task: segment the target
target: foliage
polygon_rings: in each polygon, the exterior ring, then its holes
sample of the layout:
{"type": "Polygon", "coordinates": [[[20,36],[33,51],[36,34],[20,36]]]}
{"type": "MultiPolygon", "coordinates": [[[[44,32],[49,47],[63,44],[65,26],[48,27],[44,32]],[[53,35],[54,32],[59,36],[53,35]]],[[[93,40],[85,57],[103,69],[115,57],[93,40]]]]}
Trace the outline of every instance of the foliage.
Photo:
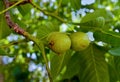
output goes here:
{"type": "MultiPolygon", "coordinates": [[[[55,82],[119,82],[120,80],[120,42],[120,15],[119,17],[120,11],[120,0],[96,0],[95,2],[84,5],[83,2],[88,0],[34,0],[30,3],[15,5],[8,9],[10,11],[11,19],[27,32],[31,34],[29,37],[25,37],[14,32],[14,30],[9,28],[7,24],[6,19],[4,15],[5,5],[2,0],[0,0],[0,57],[3,57],[0,60],[0,74],[3,74],[5,82],[36,82],[40,81],[45,82],[49,81],[49,78],[55,82]],[[82,51],[73,51],[71,48],[64,53],[59,55],[49,49],[46,45],[46,37],[52,32],[64,32],[69,35],[74,32],[84,32],[88,34],[90,39],[91,43],[88,48],[82,51]],[[37,41],[32,37],[31,36],[35,36],[37,39],[37,41]],[[93,35],[89,35],[90,31],[93,35]],[[31,38],[33,38],[31,42],[31,38]],[[46,66],[48,66],[47,68],[46,70],[46,66]],[[38,45],[34,44],[37,43],[38,45]]],[[[15,0],[8,0],[13,2],[17,0],[15,0]]]]}

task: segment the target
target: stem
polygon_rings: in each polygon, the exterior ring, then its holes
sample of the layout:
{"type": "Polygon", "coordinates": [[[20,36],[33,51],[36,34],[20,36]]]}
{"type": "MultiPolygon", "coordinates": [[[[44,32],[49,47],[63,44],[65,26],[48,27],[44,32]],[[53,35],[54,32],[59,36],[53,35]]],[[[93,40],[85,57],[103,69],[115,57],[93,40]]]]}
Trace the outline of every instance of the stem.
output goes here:
{"type": "Polygon", "coordinates": [[[35,41],[35,43],[39,49],[40,49],[44,60],[46,65],[46,70],[47,70],[50,81],[51,82],[53,82],[51,74],[49,67],[48,60],[46,56],[43,42],[40,40],[39,40],[36,38],[32,36],[27,32],[24,32],[24,36],[33,41],[34,43],[35,41]]]}
{"type": "Polygon", "coordinates": [[[0,12],[0,14],[2,14],[14,7],[24,1],[25,0],[21,0],[17,2],[11,6],[0,12]]]}
{"type": "Polygon", "coordinates": [[[57,15],[60,8],[62,3],[62,0],[60,0],[58,4],[58,7],[56,11],[55,12],[57,15]]]}
{"type": "Polygon", "coordinates": [[[63,0],[60,0],[58,8],[54,13],[49,12],[39,7],[39,6],[32,2],[30,2],[32,6],[40,11],[42,11],[45,15],[50,16],[51,16],[57,19],[63,23],[67,23],[76,25],[80,25],[80,23],[76,23],[69,21],[65,20],[59,16],[57,15],[56,14],[56,13],[61,5],[62,1],[63,0]]]}
{"type": "Polygon", "coordinates": [[[58,11],[61,5],[62,1],[63,0],[60,0],[60,1],[58,5],[58,9],[53,13],[47,11],[39,7],[39,6],[32,2],[30,2],[32,6],[40,11],[42,11],[45,15],[50,16],[51,16],[57,19],[63,23],[67,23],[77,25],[82,25],[79,23],[73,23],[75,22],[65,20],[56,14],[58,11]]]}
{"type": "Polygon", "coordinates": [[[6,48],[10,47],[10,46],[18,44],[23,42],[27,42],[27,40],[25,39],[17,41],[10,42],[9,44],[7,44],[1,45],[0,48],[4,48],[2,49],[6,48]]]}
{"type": "Polygon", "coordinates": [[[48,12],[45,10],[44,10],[37,5],[32,2],[31,1],[31,5],[35,8],[41,11],[46,15],[51,16],[55,18],[64,23],[67,23],[67,21],[66,21],[62,18],[53,13],[49,12],[48,12]]]}

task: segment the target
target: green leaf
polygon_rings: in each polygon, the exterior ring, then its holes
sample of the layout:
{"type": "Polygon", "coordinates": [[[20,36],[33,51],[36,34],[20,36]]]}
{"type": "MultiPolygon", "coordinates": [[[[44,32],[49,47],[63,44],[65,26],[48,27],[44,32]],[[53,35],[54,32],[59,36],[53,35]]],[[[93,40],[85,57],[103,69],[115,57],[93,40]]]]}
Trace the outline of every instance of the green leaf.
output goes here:
{"type": "Polygon", "coordinates": [[[119,7],[118,9],[116,9],[113,11],[114,15],[118,16],[120,14],[119,10],[120,11],[119,7]]]}
{"type": "Polygon", "coordinates": [[[111,55],[116,56],[120,56],[120,47],[118,48],[111,49],[108,51],[111,55]]]}
{"type": "Polygon", "coordinates": [[[82,52],[77,53],[82,57],[79,57],[80,61],[80,64],[81,68],[80,66],[79,78],[81,82],[109,82],[109,77],[107,64],[105,60],[104,54],[106,53],[97,46],[93,44],[89,46],[89,48],[82,52]]]}
{"type": "MultiPolygon", "coordinates": [[[[118,56],[113,56],[115,57],[112,56],[111,60],[112,58],[112,63],[108,64],[109,68],[110,82],[119,82],[120,80],[120,68],[119,70],[120,66],[120,57],[118,56]]],[[[109,61],[111,61],[110,59],[109,61]]]]}
{"type": "Polygon", "coordinates": [[[119,80],[120,82],[120,57],[116,56],[114,58],[115,67],[117,75],[117,77],[119,80]]]}
{"type": "Polygon", "coordinates": [[[46,38],[44,37],[48,36],[48,34],[55,31],[59,31],[59,29],[58,24],[57,26],[54,22],[54,24],[51,22],[46,22],[46,24],[42,25],[39,26],[37,30],[37,37],[41,39],[42,38],[46,38]]]}
{"type": "MultiPolygon", "coordinates": [[[[0,14],[0,39],[4,38],[10,34],[11,32],[11,31],[6,22],[4,14],[0,14]]],[[[0,1],[0,10],[1,12],[4,8],[4,3],[3,5],[2,1],[0,1]]]]}
{"type": "Polygon", "coordinates": [[[120,21],[119,21],[115,23],[114,30],[116,30],[116,29],[120,31],[120,21]]]}
{"type": "MultiPolygon", "coordinates": [[[[61,2],[61,5],[66,6],[69,2],[69,0],[65,0],[61,2]]],[[[56,1],[59,3],[60,0],[56,1]]]]}
{"type": "Polygon", "coordinates": [[[106,21],[113,20],[113,14],[109,11],[104,10],[106,9],[100,9],[93,12],[94,13],[89,13],[82,18],[81,23],[83,23],[88,22],[97,18],[98,17],[104,17],[106,21]]]}
{"type": "Polygon", "coordinates": [[[81,0],[70,0],[70,1],[72,8],[74,8],[76,10],[80,9],[81,5],[81,0]]]}
{"type": "Polygon", "coordinates": [[[93,29],[91,28],[98,27],[103,27],[105,24],[105,18],[103,17],[98,17],[90,21],[84,23],[80,23],[81,26],[88,26],[86,27],[93,29]]]}
{"type": "Polygon", "coordinates": [[[67,67],[65,72],[63,76],[63,79],[70,79],[71,78],[79,72],[80,66],[80,55],[76,53],[71,57],[71,58],[68,63],[66,67],[67,67]]]}
{"type": "Polygon", "coordinates": [[[109,54],[108,55],[107,53],[106,58],[108,61],[107,60],[108,64],[109,74],[110,78],[110,82],[116,82],[120,80],[120,79],[119,70],[120,72],[119,68],[120,62],[119,64],[120,60],[120,57],[118,56],[113,56],[109,54]]]}
{"type": "Polygon", "coordinates": [[[17,7],[19,11],[22,15],[23,16],[27,15],[30,11],[32,7],[31,6],[30,4],[26,4],[26,5],[19,6],[17,7]]]}
{"type": "Polygon", "coordinates": [[[0,55],[6,55],[7,54],[4,50],[0,48],[0,55]]]}
{"type": "Polygon", "coordinates": [[[120,42],[120,34],[112,31],[108,31],[102,30],[101,31],[97,31],[94,33],[94,37],[96,41],[102,41],[108,44],[109,45],[111,45],[113,47],[119,47],[120,45],[119,46],[120,42]]]}
{"type": "Polygon", "coordinates": [[[19,20],[17,15],[14,15],[11,11],[11,17],[13,22],[17,23],[20,27],[26,29],[26,25],[24,21],[20,20],[19,20]]]}
{"type": "Polygon", "coordinates": [[[56,80],[57,76],[59,76],[61,71],[68,62],[71,57],[71,55],[72,51],[67,51],[66,54],[57,55],[55,54],[50,54],[53,55],[50,61],[51,61],[51,66],[50,67],[51,69],[51,73],[54,80],[56,80]]]}
{"type": "Polygon", "coordinates": [[[110,82],[117,82],[119,79],[117,72],[115,68],[116,67],[108,64],[109,74],[110,78],[110,82]]]}

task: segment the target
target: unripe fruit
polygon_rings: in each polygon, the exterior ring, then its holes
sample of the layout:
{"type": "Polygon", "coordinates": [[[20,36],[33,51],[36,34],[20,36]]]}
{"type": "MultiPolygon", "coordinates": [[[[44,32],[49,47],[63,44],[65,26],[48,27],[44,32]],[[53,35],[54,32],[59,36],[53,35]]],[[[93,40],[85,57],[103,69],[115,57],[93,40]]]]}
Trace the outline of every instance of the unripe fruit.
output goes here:
{"type": "Polygon", "coordinates": [[[72,33],[70,36],[71,40],[71,49],[72,49],[76,51],[80,51],[85,49],[89,46],[90,42],[89,38],[88,38],[87,34],[86,34],[82,32],[74,32],[76,33],[72,33]]]}
{"type": "Polygon", "coordinates": [[[95,21],[97,22],[95,22],[96,26],[101,27],[103,27],[105,24],[105,18],[103,17],[97,17],[95,21]]]}
{"type": "Polygon", "coordinates": [[[71,40],[70,39],[65,33],[58,32],[54,32],[50,34],[47,39],[48,40],[48,44],[49,48],[52,48],[50,49],[58,54],[64,53],[65,52],[69,49],[70,49],[71,44],[71,40]]]}

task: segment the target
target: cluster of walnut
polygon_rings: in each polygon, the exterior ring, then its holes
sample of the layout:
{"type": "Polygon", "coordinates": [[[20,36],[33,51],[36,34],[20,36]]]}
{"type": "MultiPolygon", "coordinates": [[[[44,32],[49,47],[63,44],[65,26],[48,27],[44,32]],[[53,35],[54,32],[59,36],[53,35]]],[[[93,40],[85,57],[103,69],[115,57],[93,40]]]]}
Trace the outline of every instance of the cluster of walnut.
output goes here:
{"type": "Polygon", "coordinates": [[[47,38],[48,44],[48,46],[49,48],[56,53],[59,54],[63,53],[70,49],[70,48],[75,51],[80,51],[85,49],[89,46],[90,42],[90,41],[86,33],[80,32],[76,32],[72,33],[68,36],[66,33],[56,32],[52,32],[52,34],[51,32],[47,38]]]}

